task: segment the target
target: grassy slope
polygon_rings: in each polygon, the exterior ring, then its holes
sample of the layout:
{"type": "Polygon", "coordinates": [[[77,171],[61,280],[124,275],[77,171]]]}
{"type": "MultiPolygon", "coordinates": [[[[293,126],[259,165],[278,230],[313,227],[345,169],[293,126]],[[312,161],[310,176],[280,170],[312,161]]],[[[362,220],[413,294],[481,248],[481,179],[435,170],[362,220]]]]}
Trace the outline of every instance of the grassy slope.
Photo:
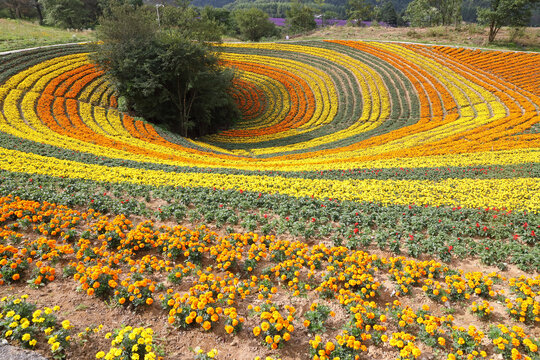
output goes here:
{"type": "Polygon", "coordinates": [[[525,51],[540,51],[540,28],[526,28],[517,33],[509,28],[502,28],[497,36],[495,43],[487,44],[488,29],[474,24],[467,24],[458,28],[452,27],[412,28],[387,28],[378,26],[372,27],[326,27],[309,34],[294,37],[295,40],[333,39],[354,40],[373,40],[414,42],[430,44],[447,45],[481,48],[503,49],[525,51]]]}
{"type": "Polygon", "coordinates": [[[0,52],[11,50],[35,47],[39,46],[75,42],[89,41],[94,40],[93,31],[71,31],[48,27],[41,26],[36,23],[25,21],[19,21],[7,19],[0,19],[0,52]]]}

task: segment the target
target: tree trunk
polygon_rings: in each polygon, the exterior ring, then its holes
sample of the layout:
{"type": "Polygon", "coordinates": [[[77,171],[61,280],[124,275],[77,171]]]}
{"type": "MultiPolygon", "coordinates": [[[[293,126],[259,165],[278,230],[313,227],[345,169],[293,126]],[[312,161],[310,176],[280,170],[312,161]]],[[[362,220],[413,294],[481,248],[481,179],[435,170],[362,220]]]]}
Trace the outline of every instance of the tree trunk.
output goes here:
{"type": "Polygon", "coordinates": [[[44,24],[43,14],[42,13],[41,6],[38,1],[39,0],[34,0],[34,5],[37,11],[39,19],[39,24],[42,25],[44,24]]]}
{"type": "Polygon", "coordinates": [[[488,37],[488,42],[491,43],[493,42],[497,34],[499,28],[496,25],[495,21],[492,21],[490,24],[489,36],[488,37]]]}

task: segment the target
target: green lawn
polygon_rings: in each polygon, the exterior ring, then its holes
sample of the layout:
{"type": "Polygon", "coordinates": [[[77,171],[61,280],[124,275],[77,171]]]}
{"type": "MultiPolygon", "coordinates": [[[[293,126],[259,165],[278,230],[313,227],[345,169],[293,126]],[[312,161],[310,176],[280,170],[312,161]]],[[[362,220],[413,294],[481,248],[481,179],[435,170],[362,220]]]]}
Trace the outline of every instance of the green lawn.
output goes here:
{"type": "Polygon", "coordinates": [[[94,31],[69,31],[51,27],[40,26],[36,23],[25,21],[5,19],[0,19],[0,52],[11,50],[35,47],[46,45],[88,41],[94,40],[94,31]]]}

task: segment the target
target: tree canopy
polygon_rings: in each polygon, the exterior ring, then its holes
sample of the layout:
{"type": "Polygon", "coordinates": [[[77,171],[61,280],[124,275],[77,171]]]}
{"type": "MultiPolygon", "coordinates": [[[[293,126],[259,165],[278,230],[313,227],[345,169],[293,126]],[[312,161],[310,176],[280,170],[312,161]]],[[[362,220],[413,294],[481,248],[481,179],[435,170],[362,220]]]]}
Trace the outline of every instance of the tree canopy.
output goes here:
{"type": "Polygon", "coordinates": [[[277,36],[279,33],[275,25],[269,20],[269,16],[263,11],[257,8],[251,7],[253,8],[237,10],[234,13],[234,18],[238,27],[238,30],[241,38],[252,41],[258,41],[264,37],[267,38],[277,36]]]}
{"type": "Polygon", "coordinates": [[[291,4],[290,9],[286,11],[286,22],[291,32],[296,33],[308,31],[315,29],[317,25],[315,21],[314,12],[313,8],[305,4],[300,3],[298,0],[294,0],[291,4]]]}
{"type": "Polygon", "coordinates": [[[375,17],[377,21],[380,21],[392,26],[397,26],[399,22],[398,19],[398,15],[395,8],[394,4],[389,0],[384,0],[381,5],[375,8],[375,17]]]}
{"type": "Polygon", "coordinates": [[[125,97],[129,109],[139,116],[143,116],[146,120],[163,125],[184,136],[194,137],[203,135],[228,126],[239,117],[239,113],[228,91],[232,84],[233,72],[219,66],[218,59],[214,54],[215,48],[208,43],[221,37],[213,29],[212,23],[198,18],[190,7],[163,7],[157,9],[160,13],[160,25],[156,22],[156,9],[144,7],[135,8],[131,6],[125,5],[112,8],[109,14],[101,18],[97,36],[104,43],[97,46],[93,59],[104,68],[121,96],[125,97]]]}
{"type": "Polygon", "coordinates": [[[478,8],[478,18],[479,22],[489,26],[489,32],[488,41],[493,42],[498,32],[502,26],[511,26],[516,27],[521,26],[525,26],[529,23],[531,16],[531,12],[534,6],[540,2],[539,0],[491,0],[489,8],[478,8]]]}
{"type": "Polygon", "coordinates": [[[462,20],[461,12],[461,8],[463,0],[412,0],[407,7],[406,16],[412,26],[425,26],[458,24],[462,20]]]}
{"type": "Polygon", "coordinates": [[[372,18],[373,12],[373,5],[365,0],[348,0],[348,8],[347,12],[349,20],[353,21],[356,25],[360,26],[362,21],[367,20],[372,18]]]}

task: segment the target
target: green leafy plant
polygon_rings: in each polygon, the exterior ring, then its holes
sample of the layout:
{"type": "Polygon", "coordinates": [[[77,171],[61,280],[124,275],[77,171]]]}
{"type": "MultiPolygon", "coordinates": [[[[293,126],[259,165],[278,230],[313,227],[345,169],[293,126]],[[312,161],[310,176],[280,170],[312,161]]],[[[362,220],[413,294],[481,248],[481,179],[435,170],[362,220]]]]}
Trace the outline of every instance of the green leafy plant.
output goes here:
{"type": "Polygon", "coordinates": [[[330,315],[333,314],[328,306],[315,303],[312,303],[309,310],[304,315],[305,320],[303,325],[312,333],[321,333],[326,331],[325,323],[330,315]]]}

